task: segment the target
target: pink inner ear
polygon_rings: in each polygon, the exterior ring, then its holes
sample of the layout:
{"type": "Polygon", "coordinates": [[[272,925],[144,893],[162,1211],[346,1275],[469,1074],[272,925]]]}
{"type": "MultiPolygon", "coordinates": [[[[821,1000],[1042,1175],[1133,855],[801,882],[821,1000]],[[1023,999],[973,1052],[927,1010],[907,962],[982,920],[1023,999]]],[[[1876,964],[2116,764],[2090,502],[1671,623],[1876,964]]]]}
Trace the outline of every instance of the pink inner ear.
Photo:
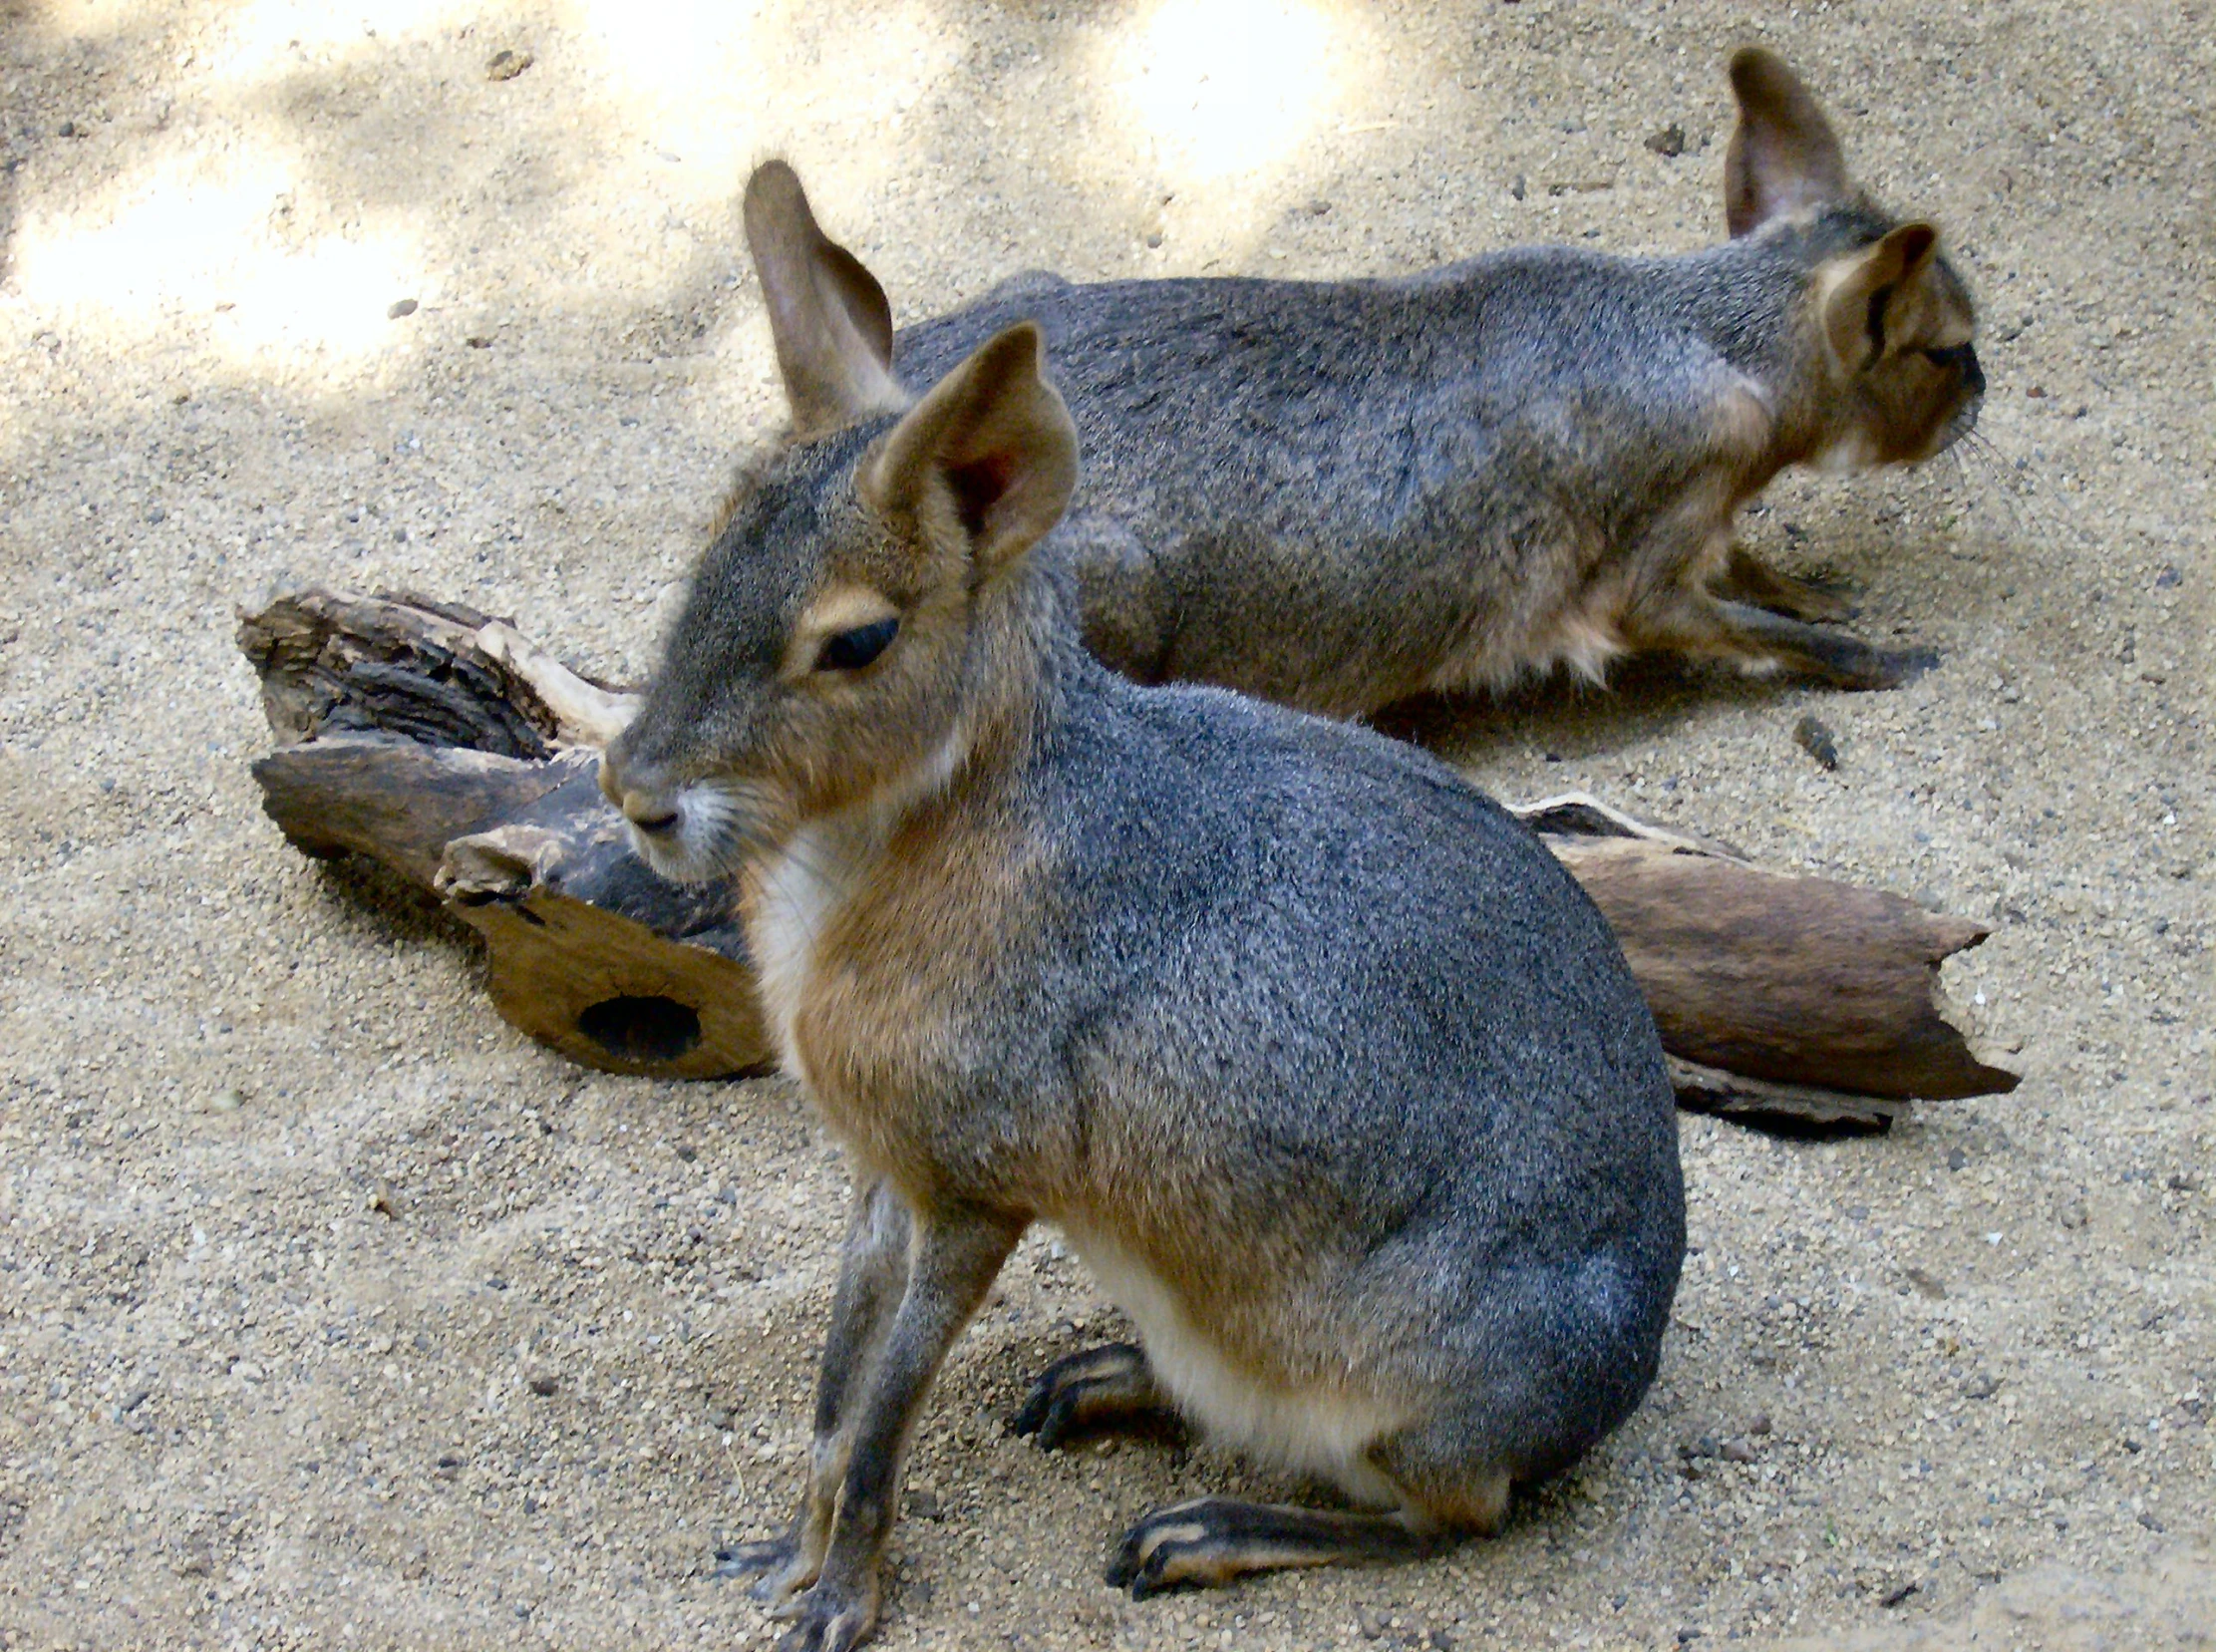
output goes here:
{"type": "Polygon", "coordinates": [[[948,468],[944,474],[955,498],[958,514],[966,530],[974,536],[983,531],[986,513],[1006,496],[1014,479],[1016,463],[1014,454],[1003,452],[988,454],[965,465],[948,468]]]}

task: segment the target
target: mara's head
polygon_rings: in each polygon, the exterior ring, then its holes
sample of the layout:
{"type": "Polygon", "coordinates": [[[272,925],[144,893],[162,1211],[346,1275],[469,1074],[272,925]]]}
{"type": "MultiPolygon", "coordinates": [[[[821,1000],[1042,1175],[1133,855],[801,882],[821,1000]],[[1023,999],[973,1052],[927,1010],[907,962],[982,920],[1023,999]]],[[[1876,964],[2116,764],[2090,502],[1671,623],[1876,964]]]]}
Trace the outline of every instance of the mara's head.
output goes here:
{"type": "Polygon", "coordinates": [[[1886,215],[1850,184],[1839,142],[1815,99],[1776,55],[1755,47],[1736,53],[1729,68],[1740,117],[1726,156],[1726,208],[1732,236],[1791,236],[1810,264],[1809,320],[1824,382],[1811,387],[1831,414],[1812,459],[1826,468],[1850,470],[1929,459],[1972,430],[1986,383],[1974,348],[1975,310],[1967,287],[1940,250],[1940,234],[1931,223],[1886,215]]]}
{"type": "Polygon", "coordinates": [[[975,676],[992,665],[972,643],[979,611],[1064,510],[1076,480],[1076,432],[1060,396],[1045,379],[1041,333],[1029,323],[1008,328],[904,411],[889,369],[890,332],[856,324],[837,279],[818,280],[820,261],[801,263],[808,290],[797,294],[761,252],[759,172],[747,204],[798,437],[743,494],[695,576],[639,715],[603,756],[601,788],[625,815],[641,854],[663,875],[690,880],[730,871],[806,821],[940,783],[963,759],[975,676]]]}

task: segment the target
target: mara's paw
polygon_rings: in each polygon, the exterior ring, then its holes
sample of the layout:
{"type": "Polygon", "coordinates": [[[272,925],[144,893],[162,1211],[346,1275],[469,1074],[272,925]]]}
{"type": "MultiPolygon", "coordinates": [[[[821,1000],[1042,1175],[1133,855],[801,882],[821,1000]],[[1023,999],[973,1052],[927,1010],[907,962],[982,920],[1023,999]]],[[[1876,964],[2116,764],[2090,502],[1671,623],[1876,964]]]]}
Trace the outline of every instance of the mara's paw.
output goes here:
{"type": "Polygon", "coordinates": [[[819,1581],[778,1614],[792,1624],[778,1644],[778,1652],[847,1652],[870,1638],[877,1623],[878,1606],[875,1588],[833,1589],[819,1581]]]}
{"type": "Polygon", "coordinates": [[[1216,1586],[1230,1581],[1249,1567],[1235,1562],[1244,1545],[1230,1516],[1246,1506],[1226,1499],[1204,1498],[1156,1510],[1139,1519],[1123,1537],[1105,1574],[1109,1586],[1127,1590],[1134,1601],[1176,1587],[1216,1586]]]}
{"type": "Polygon", "coordinates": [[[1114,1421],[1156,1415],[1165,1410],[1165,1401],[1153,1378],[1142,1351],[1136,1344],[1118,1343],[1082,1351],[1055,1362],[1038,1378],[1009,1428],[1016,1435],[1033,1437],[1042,1450],[1053,1450],[1070,1437],[1114,1421]]]}
{"type": "Polygon", "coordinates": [[[1925,648],[1895,650],[1869,649],[1867,661],[1860,670],[1839,679],[1838,686],[1851,690],[1878,691],[1899,688],[1919,678],[1940,664],[1943,656],[1936,650],[1925,648]]]}
{"type": "Polygon", "coordinates": [[[716,1549],[716,1564],[711,1575],[718,1579],[757,1578],[749,1592],[756,1599],[781,1610],[815,1581],[819,1562],[802,1554],[796,1532],[790,1531],[775,1538],[716,1549]]]}
{"type": "Polygon", "coordinates": [[[1901,683],[1913,683],[1927,672],[1939,669],[1939,661],[1944,658],[1935,647],[1882,647],[1877,652],[1878,667],[1887,679],[1882,683],[1872,683],[1872,687],[1901,687],[1901,683]]]}
{"type": "Polygon", "coordinates": [[[1787,647],[1777,651],[1798,673],[1829,686],[1847,691],[1873,691],[1897,689],[1941,663],[1939,652],[1925,648],[1879,649],[1842,632],[1812,626],[1800,628],[1787,647]]]}
{"type": "Polygon", "coordinates": [[[1850,583],[1834,576],[1815,579],[1797,577],[1780,572],[1743,547],[1733,546],[1727,565],[1713,587],[1718,595],[1751,604],[1768,612],[1804,622],[1837,622],[1851,618],[1856,611],[1850,583]]]}
{"type": "Polygon", "coordinates": [[[1774,589],[1756,598],[1758,605],[1791,618],[1814,623],[1835,623],[1853,619],[1859,610],[1854,597],[1854,586],[1842,579],[1809,580],[1778,574],[1774,589]]]}

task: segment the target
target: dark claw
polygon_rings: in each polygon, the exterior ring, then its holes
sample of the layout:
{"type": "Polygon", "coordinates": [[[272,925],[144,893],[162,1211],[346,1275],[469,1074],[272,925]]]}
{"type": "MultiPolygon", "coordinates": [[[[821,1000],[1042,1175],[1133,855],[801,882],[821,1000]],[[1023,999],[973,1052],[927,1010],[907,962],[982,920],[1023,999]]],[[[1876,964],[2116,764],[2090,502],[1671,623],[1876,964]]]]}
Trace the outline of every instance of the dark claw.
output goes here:
{"type": "Polygon", "coordinates": [[[1209,1499],[1154,1511],[1136,1522],[1124,1535],[1105,1574],[1109,1586],[1127,1590],[1134,1602],[1186,1586],[1183,1579],[1164,1577],[1176,1558],[1205,1548],[1217,1538],[1214,1501],[1209,1499]],[[1197,1526],[1193,1534],[1163,1536],[1148,1548],[1148,1539],[1164,1527],[1197,1526]]]}
{"type": "Polygon", "coordinates": [[[1085,1402],[1130,1382],[1133,1366],[1142,1367],[1144,1358],[1133,1345],[1110,1344],[1069,1355],[1051,1365],[1034,1383],[1027,1399],[1009,1426],[1012,1435],[1033,1437],[1041,1450],[1055,1450],[1084,1426],[1085,1402]]]}
{"type": "Polygon", "coordinates": [[[1049,1388],[1046,1378],[1042,1377],[1034,1386],[1009,1426],[1009,1433],[1019,1437],[1035,1436],[1040,1433],[1056,1406],[1058,1394],[1049,1388]]]}
{"type": "Polygon", "coordinates": [[[1129,1596],[1135,1602],[1145,1600],[1158,1593],[1168,1592],[1177,1585],[1163,1583],[1161,1575],[1166,1565],[1167,1551],[1174,1548],[1174,1544],[1162,1543],[1150,1554],[1129,1586],[1129,1596]]]}
{"type": "Polygon", "coordinates": [[[768,1600],[774,1579],[793,1558],[797,1551],[793,1535],[788,1533],[777,1538],[720,1548],[714,1554],[717,1563],[710,1575],[714,1579],[729,1580],[760,1575],[759,1579],[749,1592],[757,1600],[768,1600]]]}
{"type": "Polygon", "coordinates": [[[1105,1580],[1109,1586],[1121,1590],[1130,1585],[1138,1570],[1138,1550],[1144,1524],[1134,1527],[1126,1533],[1104,1574],[1105,1580]]]}
{"type": "Polygon", "coordinates": [[[1789,582],[1779,598],[1757,604],[1789,617],[1812,623],[1838,623],[1854,619],[1862,611],[1853,599],[1854,587],[1843,579],[1797,579],[1789,582]]]}
{"type": "Polygon", "coordinates": [[[873,1614],[863,1604],[844,1598],[824,1595],[819,1584],[797,1600],[794,1625],[778,1642],[778,1652],[849,1652],[867,1638],[874,1625],[873,1614]]]}
{"type": "Polygon", "coordinates": [[[1880,652],[1881,667],[1889,674],[1888,687],[1897,687],[1917,679],[1943,662],[1941,653],[1935,649],[1914,648],[1903,650],[1880,652]]]}
{"type": "Polygon", "coordinates": [[[1082,1397],[1098,1384],[1082,1381],[1062,1388],[1050,1394],[1034,1393],[1012,1426],[1015,1434],[1034,1438],[1036,1445],[1043,1451],[1057,1450],[1072,1433],[1076,1425],[1082,1397]]]}
{"type": "Polygon", "coordinates": [[[1925,649],[1881,650],[1857,644],[1852,651],[1841,649],[1837,658],[1825,661],[1823,673],[1835,687],[1849,691],[1881,691],[1899,688],[1937,666],[1942,656],[1935,650],[1925,649]]]}
{"type": "Polygon", "coordinates": [[[1889,650],[1875,648],[1836,632],[1822,637],[1808,648],[1804,669],[1811,675],[1833,687],[1848,691],[1878,691],[1898,688],[1939,664],[1942,656],[1935,650],[1920,648],[1889,650]]]}

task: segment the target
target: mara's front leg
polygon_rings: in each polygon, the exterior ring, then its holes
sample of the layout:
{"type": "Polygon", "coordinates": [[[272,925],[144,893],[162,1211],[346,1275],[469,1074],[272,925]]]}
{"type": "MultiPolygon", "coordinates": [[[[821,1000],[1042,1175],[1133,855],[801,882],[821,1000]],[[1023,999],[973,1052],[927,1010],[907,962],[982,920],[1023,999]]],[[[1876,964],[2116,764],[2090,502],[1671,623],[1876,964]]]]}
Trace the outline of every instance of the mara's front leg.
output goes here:
{"type": "Polygon", "coordinates": [[[847,1450],[827,1546],[811,1587],[791,1601],[783,1614],[795,1622],[780,1644],[780,1652],[847,1652],[871,1634],[880,1611],[880,1561],[894,1518],[901,1468],[913,1425],[948,1349],[970,1319],[1023,1231],[1028,1219],[965,1207],[917,1212],[906,1287],[844,1438],[847,1450]]]}
{"type": "Polygon", "coordinates": [[[778,1537],[719,1552],[717,1576],[763,1575],[753,1592],[780,1609],[815,1580],[827,1547],[841,1480],[847,1467],[856,1399],[862,1393],[907,1281],[912,1226],[906,1208],[885,1182],[857,1180],[842,1249],[831,1320],[820,1364],[807,1475],[800,1504],[787,1530],[778,1537]]]}

